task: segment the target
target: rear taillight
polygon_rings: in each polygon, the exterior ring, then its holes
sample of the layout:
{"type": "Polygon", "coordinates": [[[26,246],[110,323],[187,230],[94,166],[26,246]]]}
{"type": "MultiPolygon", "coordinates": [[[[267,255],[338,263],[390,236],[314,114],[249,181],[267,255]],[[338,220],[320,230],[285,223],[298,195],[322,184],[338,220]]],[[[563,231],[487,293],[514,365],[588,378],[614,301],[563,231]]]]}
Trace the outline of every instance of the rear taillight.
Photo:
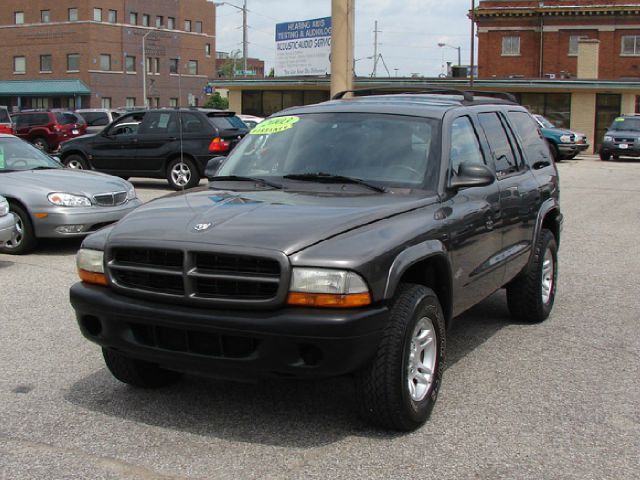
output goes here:
{"type": "Polygon", "coordinates": [[[209,152],[228,152],[230,149],[230,145],[231,145],[230,141],[222,139],[219,137],[215,137],[211,142],[208,148],[209,152]]]}
{"type": "Polygon", "coordinates": [[[63,131],[63,129],[60,125],[56,123],[56,124],[52,125],[54,126],[52,127],[54,132],[59,132],[63,131]]]}

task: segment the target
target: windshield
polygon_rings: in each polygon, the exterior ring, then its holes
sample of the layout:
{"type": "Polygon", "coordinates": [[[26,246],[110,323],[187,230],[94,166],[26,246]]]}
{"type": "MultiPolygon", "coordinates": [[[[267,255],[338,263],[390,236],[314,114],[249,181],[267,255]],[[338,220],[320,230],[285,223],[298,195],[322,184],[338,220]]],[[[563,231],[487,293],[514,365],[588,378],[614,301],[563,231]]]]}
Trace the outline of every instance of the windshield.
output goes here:
{"type": "Polygon", "coordinates": [[[318,173],[355,178],[386,187],[396,187],[434,189],[438,173],[439,161],[438,120],[419,117],[363,113],[324,113],[274,117],[258,124],[231,153],[218,172],[219,176],[269,177],[280,178],[285,176],[318,173]]]}
{"type": "Polygon", "coordinates": [[[538,121],[540,125],[544,128],[557,128],[550,121],[541,115],[534,115],[534,116],[538,121]]]}
{"type": "Polygon", "coordinates": [[[31,145],[19,139],[12,138],[0,139],[0,171],[30,170],[38,168],[63,168],[60,164],[31,145]]]}
{"type": "Polygon", "coordinates": [[[640,118],[628,118],[620,117],[615,119],[610,129],[612,130],[640,131],[640,118]]]}

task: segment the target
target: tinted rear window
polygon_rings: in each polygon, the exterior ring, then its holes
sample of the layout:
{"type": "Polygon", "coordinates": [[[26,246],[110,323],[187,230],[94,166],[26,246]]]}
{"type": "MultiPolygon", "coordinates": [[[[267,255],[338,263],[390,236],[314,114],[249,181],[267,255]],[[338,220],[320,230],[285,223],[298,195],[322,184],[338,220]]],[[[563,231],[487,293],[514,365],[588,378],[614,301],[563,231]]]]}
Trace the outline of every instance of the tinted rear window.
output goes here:
{"type": "Polygon", "coordinates": [[[247,129],[246,125],[236,116],[229,116],[215,117],[209,116],[209,121],[217,128],[222,130],[231,129],[247,129]]]}
{"type": "Polygon", "coordinates": [[[67,125],[77,123],[83,123],[79,119],[75,114],[64,112],[66,113],[56,113],[56,119],[59,124],[63,125],[67,125]]]}
{"type": "Polygon", "coordinates": [[[103,112],[83,112],[81,115],[86,121],[89,126],[104,126],[109,123],[109,119],[107,114],[103,112]]]}

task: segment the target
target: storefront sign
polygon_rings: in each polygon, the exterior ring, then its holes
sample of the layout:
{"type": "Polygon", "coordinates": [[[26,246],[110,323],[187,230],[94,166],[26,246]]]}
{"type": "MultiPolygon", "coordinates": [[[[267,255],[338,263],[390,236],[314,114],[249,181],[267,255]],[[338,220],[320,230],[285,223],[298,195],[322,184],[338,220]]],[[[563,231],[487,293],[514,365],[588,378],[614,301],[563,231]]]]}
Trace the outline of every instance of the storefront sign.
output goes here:
{"type": "Polygon", "coordinates": [[[276,50],[275,77],[290,76],[318,76],[330,73],[331,33],[331,17],[276,24],[276,50]]]}

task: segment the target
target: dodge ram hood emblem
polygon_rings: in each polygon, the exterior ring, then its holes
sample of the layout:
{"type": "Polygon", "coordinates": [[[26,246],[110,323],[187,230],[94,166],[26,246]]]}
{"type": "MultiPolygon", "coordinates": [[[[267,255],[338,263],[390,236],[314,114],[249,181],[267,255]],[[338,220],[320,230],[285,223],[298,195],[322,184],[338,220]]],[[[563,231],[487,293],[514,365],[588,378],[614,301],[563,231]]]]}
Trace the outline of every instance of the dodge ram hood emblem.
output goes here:
{"type": "Polygon", "coordinates": [[[198,232],[205,231],[212,227],[212,223],[199,223],[194,226],[193,229],[198,232]]]}

